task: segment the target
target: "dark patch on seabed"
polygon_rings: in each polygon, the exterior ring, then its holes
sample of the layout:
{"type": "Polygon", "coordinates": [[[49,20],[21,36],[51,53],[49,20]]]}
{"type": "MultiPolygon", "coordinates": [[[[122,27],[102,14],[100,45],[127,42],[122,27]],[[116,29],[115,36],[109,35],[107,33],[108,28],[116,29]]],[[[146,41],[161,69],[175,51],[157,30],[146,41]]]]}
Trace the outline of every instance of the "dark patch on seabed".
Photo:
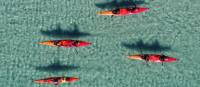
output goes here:
{"type": "Polygon", "coordinates": [[[171,50],[171,47],[169,46],[161,45],[158,41],[158,40],[153,41],[155,42],[149,43],[144,43],[144,41],[140,39],[140,40],[137,41],[137,42],[130,44],[132,43],[122,43],[122,47],[123,46],[129,49],[139,51],[139,52],[146,51],[159,52],[163,51],[167,51],[171,50]]]}
{"type": "Polygon", "coordinates": [[[77,24],[74,23],[73,26],[73,28],[65,29],[61,28],[61,25],[59,24],[57,24],[55,29],[47,30],[42,30],[40,31],[42,35],[49,36],[49,37],[62,38],[77,38],[89,36],[92,34],[85,32],[81,32],[77,24]]]}
{"type": "Polygon", "coordinates": [[[116,8],[129,7],[135,6],[136,5],[147,4],[149,4],[144,1],[146,0],[114,0],[112,1],[101,3],[94,4],[96,5],[96,7],[103,9],[112,9],[116,8]]]}
{"type": "Polygon", "coordinates": [[[55,61],[55,62],[49,65],[45,66],[36,66],[35,69],[37,70],[49,72],[53,72],[54,74],[54,72],[67,71],[71,71],[79,68],[79,66],[71,65],[65,65],[60,63],[60,61],[55,61]]]}

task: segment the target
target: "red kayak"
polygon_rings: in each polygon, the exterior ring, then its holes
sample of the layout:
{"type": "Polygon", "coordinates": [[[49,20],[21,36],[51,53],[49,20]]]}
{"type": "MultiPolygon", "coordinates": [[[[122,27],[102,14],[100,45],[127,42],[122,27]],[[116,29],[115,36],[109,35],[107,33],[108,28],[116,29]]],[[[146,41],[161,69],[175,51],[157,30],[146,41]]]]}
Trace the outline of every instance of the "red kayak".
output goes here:
{"type": "Polygon", "coordinates": [[[39,44],[51,46],[55,46],[64,47],[68,47],[66,48],[71,47],[80,47],[87,46],[91,45],[91,43],[83,41],[77,40],[48,40],[50,41],[39,42],[39,44]]]}
{"type": "Polygon", "coordinates": [[[165,62],[175,62],[176,60],[176,58],[170,57],[164,55],[150,54],[143,54],[141,55],[132,55],[128,56],[128,58],[133,59],[140,60],[144,60],[150,62],[156,62],[160,63],[165,62]]]}
{"type": "Polygon", "coordinates": [[[76,78],[77,77],[50,77],[48,78],[36,80],[34,80],[35,83],[46,84],[51,84],[58,85],[64,83],[69,83],[74,82],[80,79],[76,78]]]}
{"type": "Polygon", "coordinates": [[[116,16],[124,16],[128,15],[139,14],[139,13],[144,12],[150,9],[142,7],[132,7],[130,8],[117,8],[119,9],[105,11],[97,12],[97,14],[102,15],[116,16]]]}

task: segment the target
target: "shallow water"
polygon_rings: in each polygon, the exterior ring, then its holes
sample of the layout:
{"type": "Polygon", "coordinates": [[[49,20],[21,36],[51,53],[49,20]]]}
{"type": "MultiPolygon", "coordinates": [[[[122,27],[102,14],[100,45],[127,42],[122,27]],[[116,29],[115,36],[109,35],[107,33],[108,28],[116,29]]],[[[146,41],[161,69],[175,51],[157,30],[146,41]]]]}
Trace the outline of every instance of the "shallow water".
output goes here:
{"type": "Polygon", "coordinates": [[[1,12],[0,17],[0,48],[0,87],[39,87],[43,86],[48,87],[54,87],[53,85],[37,84],[32,82],[33,79],[38,79],[51,76],[75,76],[80,78],[80,80],[71,84],[64,84],[59,87],[67,86],[72,87],[151,87],[198,87],[200,84],[199,76],[200,72],[200,57],[200,29],[199,25],[200,21],[199,0],[153,0],[155,1],[146,0],[147,3],[140,5],[150,8],[150,10],[141,14],[122,17],[112,17],[96,15],[96,12],[108,9],[109,8],[99,8],[94,4],[106,2],[106,0],[44,0],[1,0],[0,11],[1,12]],[[90,33],[91,35],[83,37],[73,38],[71,39],[76,39],[88,41],[94,43],[90,46],[76,49],[78,52],[77,54],[74,48],[61,48],[38,45],[37,42],[55,39],[62,39],[64,38],[54,37],[42,34],[40,30],[54,30],[59,23],[62,30],[74,30],[74,23],[80,31],[90,33]],[[149,63],[148,67],[144,61],[134,61],[127,59],[127,55],[140,53],[137,48],[130,49],[124,46],[123,43],[134,44],[141,40],[148,44],[152,44],[157,40],[161,46],[166,46],[172,48],[169,50],[158,51],[150,50],[142,50],[143,53],[160,53],[177,58],[179,61],[172,63],[167,63],[163,65],[155,63],[149,63]],[[55,61],[60,61],[58,65],[62,66],[69,65],[76,65],[78,68],[66,70],[57,70],[59,71],[39,69],[36,67],[48,66],[57,62],[55,61]]]}

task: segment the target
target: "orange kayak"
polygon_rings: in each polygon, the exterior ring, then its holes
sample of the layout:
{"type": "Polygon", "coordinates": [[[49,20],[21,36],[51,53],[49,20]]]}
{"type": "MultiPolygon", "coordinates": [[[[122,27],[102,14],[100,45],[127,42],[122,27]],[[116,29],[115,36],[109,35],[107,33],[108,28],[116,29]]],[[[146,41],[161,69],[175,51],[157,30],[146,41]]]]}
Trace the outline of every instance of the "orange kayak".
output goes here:
{"type": "Polygon", "coordinates": [[[35,83],[44,84],[51,84],[58,85],[64,83],[69,83],[74,82],[78,80],[79,80],[79,78],[73,77],[48,77],[50,78],[38,79],[39,80],[34,80],[35,83]]]}
{"type": "Polygon", "coordinates": [[[87,46],[91,45],[91,43],[83,41],[77,40],[48,40],[50,41],[39,42],[39,44],[51,46],[55,46],[64,47],[80,47],[87,46]]]}
{"type": "Polygon", "coordinates": [[[176,60],[176,58],[170,57],[164,55],[150,54],[144,54],[140,55],[132,55],[128,56],[128,58],[138,60],[144,60],[150,62],[156,62],[160,63],[165,62],[175,62],[176,60]]]}
{"type": "Polygon", "coordinates": [[[117,8],[119,9],[105,11],[97,12],[98,15],[102,15],[115,16],[124,16],[128,15],[139,14],[139,13],[144,12],[150,9],[142,7],[134,7],[132,8],[117,8]]]}

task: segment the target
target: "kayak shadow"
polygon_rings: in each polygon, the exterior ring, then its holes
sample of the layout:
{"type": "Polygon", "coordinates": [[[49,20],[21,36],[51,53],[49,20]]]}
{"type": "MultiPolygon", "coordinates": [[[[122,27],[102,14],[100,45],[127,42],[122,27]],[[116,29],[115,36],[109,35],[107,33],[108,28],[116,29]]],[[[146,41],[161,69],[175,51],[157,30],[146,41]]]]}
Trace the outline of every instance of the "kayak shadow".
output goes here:
{"type": "Polygon", "coordinates": [[[73,26],[73,28],[65,29],[62,28],[60,24],[57,24],[55,29],[47,30],[40,30],[41,34],[43,35],[52,37],[57,38],[77,38],[82,37],[91,36],[91,34],[86,32],[81,32],[77,24],[74,23],[73,26]]]}
{"type": "Polygon", "coordinates": [[[156,40],[152,43],[144,43],[143,40],[140,39],[140,40],[135,43],[131,44],[126,43],[122,43],[122,47],[123,46],[129,49],[139,51],[139,52],[146,51],[159,52],[163,51],[167,51],[171,50],[171,47],[169,46],[162,45],[157,41],[159,40],[156,40]]]}
{"type": "Polygon", "coordinates": [[[112,9],[124,7],[131,7],[136,5],[147,4],[145,1],[146,0],[130,0],[132,1],[128,0],[122,0],[118,1],[120,0],[116,1],[118,0],[113,0],[113,1],[101,3],[96,3],[96,5],[95,3],[96,7],[103,9],[112,9]]]}
{"type": "Polygon", "coordinates": [[[49,72],[56,73],[54,72],[65,71],[71,71],[79,68],[79,66],[71,65],[65,65],[60,63],[60,61],[56,61],[56,62],[46,66],[36,66],[35,69],[37,70],[49,72]]]}

